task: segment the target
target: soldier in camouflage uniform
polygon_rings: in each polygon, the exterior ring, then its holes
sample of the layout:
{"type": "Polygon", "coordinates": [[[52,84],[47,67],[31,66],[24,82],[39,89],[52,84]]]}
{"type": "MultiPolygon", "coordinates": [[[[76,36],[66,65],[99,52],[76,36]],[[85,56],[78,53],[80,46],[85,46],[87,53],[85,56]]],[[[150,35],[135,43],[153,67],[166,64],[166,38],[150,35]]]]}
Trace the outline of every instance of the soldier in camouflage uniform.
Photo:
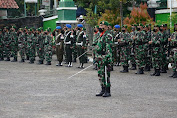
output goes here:
{"type": "Polygon", "coordinates": [[[10,50],[11,46],[10,48],[11,41],[9,37],[9,34],[8,27],[5,27],[3,32],[4,38],[4,48],[5,54],[7,59],[4,61],[10,61],[10,54],[11,56],[10,50]]]}
{"type": "Polygon", "coordinates": [[[50,33],[50,29],[49,29],[43,34],[45,34],[44,37],[45,35],[45,40],[44,41],[45,45],[44,46],[45,58],[47,63],[44,65],[51,65],[52,55],[52,37],[50,33]]]}
{"type": "Polygon", "coordinates": [[[56,51],[57,59],[59,63],[55,66],[62,66],[63,57],[64,51],[64,33],[62,32],[61,31],[62,28],[59,26],[57,26],[56,29],[57,29],[57,33],[55,33],[55,37],[56,51]]]}
{"type": "Polygon", "coordinates": [[[133,37],[133,38],[135,41],[135,51],[136,63],[138,67],[138,70],[136,74],[144,74],[145,60],[144,62],[145,58],[145,48],[144,50],[145,43],[149,42],[146,40],[145,32],[143,30],[143,25],[141,24],[140,23],[137,27],[137,31],[136,36],[133,37]]]}
{"type": "Polygon", "coordinates": [[[22,28],[20,28],[18,34],[18,44],[19,52],[21,59],[20,63],[21,62],[25,62],[25,53],[26,43],[25,39],[26,41],[26,34],[24,33],[22,28]]]}
{"type": "Polygon", "coordinates": [[[77,36],[76,35],[76,31],[73,27],[72,32],[74,37],[73,38],[73,45],[72,52],[73,62],[76,62],[77,55],[77,51],[76,40],[77,36]]]}
{"type": "Polygon", "coordinates": [[[29,60],[29,55],[30,51],[29,50],[29,46],[27,45],[27,41],[28,31],[28,27],[24,27],[23,32],[25,35],[26,48],[25,49],[26,56],[26,60],[29,60]]]}
{"type": "Polygon", "coordinates": [[[162,59],[161,69],[161,73],[167,73],[167,71],[166,71],[168,68],[167,54],[166,53],[168,49],[168,39],[170,36],[170,32],[167,27],[167,24],[165,24],[160,27],[161,32],[163,35],[163,37],[164,41],[162,45],[163,47],[162,46],[163,51],[162,49],[163,54],[162,59]]]}
{"type": "Polygon", "coordinates": [[[2,29],[0,29],[0,61],[3,61],[4,59],[4,51],[3,53],[4,49],[4,45],[3,36],[2,29]]]}
{"type": "Polygon", "coordinates": [[[41,33],[41,29],[39,28],[36,35],[37,35],[36,44],[37,52],[39,59],[38,65],[39,64],[43,64],[44,58],[44,40],[45,38],[42,32],[41,33]]]}
{"type": "Polygon", "coordinates": [[[123,70],[119,72],[123,73],[127,73],[128,71],[129,64],[128,63],[130,56],[129,58],[130,52],[130,45],[129,47],[130,39],[130,35],[127,31],[127,27],[125,24],[122,28],[122,33],[120,35],[120,39],[118,39],[118,41],[120,45],[120,52],[121,58],[120,56],[121,65],[123,66],[123,70]]]}
{"type": "Polygon", "coordinates": [[[115,64],[115,66],[119,66],[120,60],[120,46],[118,40],[120,37],[121,32],[118,30],[120,30],[120,26],[119,25],[115,25],[115,27],[114,25],[115,30],[113,38],[114,38],[113,44],[114,42],[113,47],[113,60],[115,64]]]}
{"type": "Polygon", "coordinates": [[[28,63],[33,64],[34,63],[35,57],[35,41],[36,43],[34,35],[32,32],[32,29],[29,29],[27,37],[27,46],[29,53],[29,58],[30,62],[28,63]]]}
{"type": "Polygon", "coordinates": [[[152,41],[148,41],[150,42],[148,43],[152,45],[152,60],[154,71],[154,73],[150,75],[153,76],[160,76],[160,69],[162,58],[162,53],[163,55],[162,50],[163,35],[159,30],[159,25],[156,25],[154,28],[152,35],[152,41]]]}
{"type": "Polygon", "coordinates": [[[97,26],[94,27],[93,41],[92,43],[93,49],[93,53],[92,51],[93,55],[93,64],[95,65],[94,69],[97,70],[97,64],[95,60],[96,58],[96,51],[95,46],[96,46],[98,42],[98,38],[100,37],[99,28],[98,24],[97,26]]]}
{"type": "Polygon", "coordinates": [[[100,93],[96,94],[96,96],[110,97],[111,95],[110,89],[111,85],[110,80],[110,75],[112,60],[112,50],[111,46],[113,38],[113,37],[108,31],[108,23],[107,21],[104,21],[100,22],[100,29],[99,27],[100,34],[100,38],[99,38],[97,43],[96,48],[97,55],[96,60],[98,64],[98,75],[99,79],[102,89],[100,93]],[[106,76],[107,74],[107,78],[106,76]]]}
{"type": "MultiPolygon", "coordinates": [[[[113,27],[111,23],[109,23],[108,26],[108,31],[113,37],[111,47],[113,51],[114,49],[114,38],[115,34],[114,33],[116,32],[113,31],[113,27]]],[[[114,63],[114,59],[111,65],[111,71],[115,70],[113,69],[114,63]]],[[[112,54],[113,57],[111,58],[114,58],[114,56],[112,54]]]]}
{"type": "Polygon", "coordinates": [[[78,24],[78,27],[77,25],[79,32],[77,36],[76,44],[77,46],[78,55],[80,63],[80,65],[81,66],[77,67],[83,69],[84,68],[85,58],[85,54],[83,53],[85,53],[87,48],[86,41],[87,36],[86,35],[83,30],[83,25],[82,24],[78,24]]]}
{"type": "Polygon", "coordinates": [[[137,32],[136,28],[137,30],[137,25],[136,24],[132,25],[131,29],[132,27],[132,31],[130,33],[131,38],[130,45],[130,52],[131,50],[130,55],[131,53],[130,58],[130,62],[132,66],[130,69],[131,70],[136,70],[136,66],[135,53],[135,40],[133,39],[134,35],[136,37],[137,32]]]}
{"type": "Polygon", "coordinates": [[[13,62],[17,62],[17,58],[18,48],[18,39],[17,32],[15,30],[16,27],[14,26],[13,25],[10,31],[10,36],[9,37],[11,41],[11,48],[12,56],[15,58],[11,61],[13,62]]]}
{"type": "Polygon", "coordinates": [[[170,56],[169,61],[170,61],[172,65],[173,73],[170,77],[177,78],[177,24],[175,24],[174,27],[174,31],[171,36],[168,40],[169,41],[169,45],[168,45],[170,49],[170,50],[167,51],[170,51],[171,50],[172,51],[167,53],[171,54],[168,56],[170,56]]]}

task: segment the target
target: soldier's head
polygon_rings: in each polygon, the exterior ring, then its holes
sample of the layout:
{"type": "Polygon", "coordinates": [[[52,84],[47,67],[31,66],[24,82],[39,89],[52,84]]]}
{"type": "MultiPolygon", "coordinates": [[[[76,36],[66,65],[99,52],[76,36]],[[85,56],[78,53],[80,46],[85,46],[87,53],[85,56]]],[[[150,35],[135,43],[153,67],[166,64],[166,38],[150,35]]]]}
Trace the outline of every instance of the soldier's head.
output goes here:
{"type": "Polygon", "coordinates": [[[28,28],[28,33],[31,34],[32,32],[32,28],[30,28],[29,30],[28,28]]]}
{"type": "Polygon", "coordinates": [[[12,26],[13,27],[9,30],[12,32],[15,32],[16,26],[12,26]]]}
{"type": "Polygon", "coordinates": [[[83,30],[83,25],[82,24],[78,24],[77,26],[78,28],[77,29],[81,31],[83,30]]]}
{"type": "Polygon", "coordinates": [[[153,30],[154,32],[158,32],[159,30],[159,25],[155,25],[153,30]]]}
{"type": "Polygon", "coordinates": [[[177,33],[177,23],[175,23],[174,26],[174,31],[176,31],[177,33]]]}
{"type": "Polygon", "coordinates": [[[142,31],[143,27],[143,25],[142,24],[138,24],[137,29],[137,31],[142,31]]]}
{"type": "Polygon", "coordinates": [[[66,24],[66,30],[69,31],[71,30],[72,26],[70,24],[66,24]]]}
{"type": "Polygon", "coordinates": [[[108,30],[108,22],[106,21],[101,21],[99,27],[99,31],[100,33],[104,32],[108,30]]]}
{"type": "Polygon", "coordinates": [[[167,30],[168,29],[167,25],[168,26],[167,24],[163,24],[164,30],[167,30]]]}
{"type": "Polygon", "coordinates": [[[164,25],[161,25],[159,28],[159,29],[162,33],[165,29],[164,30],[164,25]]]}
{"type": "Polygon", "coordinates": [[[61,28],[62,30],[61,26],[57,26],[56,29],[56,30],[58,33],[61,32],[61,28]]]}
{"type": "Polygon", "coordinates": [[[122,32],[127,32],[127,25],[123,25],[122,28],[122,32]]]}
{"type": "Polygon", "coordinates": [[[99,31],[99,26],[97,24],[94,28],[94,31],[95,33],[99,31]]]}
{"type": "Polygon", "coordinates": [[[115,25],[114,28],[114,29],[117,33],[120,29],[120,25],[115,25]]]}
{"type": "Polygon", "coordinates": [[[147,32],[149,29],[149,25],[145,25],[143,29],[143,30],[147,32]]]}
{"type": "Polygon", "coordinates": [[[135,25],[134,23],[131,27],[132,31],[135,31],[137,27],[136,23],[135,25]]]}
{"type": "Polygon", "coordinates": [[[8,32],[8,27],[6,27],[8,26],[4,27],[3,32],[8,32]]]}
{"type": "Polygon", "coordinates": [[[18,32],[22,33],[23,32],[23,28],[19,28],[18,31],[18,32]]]}

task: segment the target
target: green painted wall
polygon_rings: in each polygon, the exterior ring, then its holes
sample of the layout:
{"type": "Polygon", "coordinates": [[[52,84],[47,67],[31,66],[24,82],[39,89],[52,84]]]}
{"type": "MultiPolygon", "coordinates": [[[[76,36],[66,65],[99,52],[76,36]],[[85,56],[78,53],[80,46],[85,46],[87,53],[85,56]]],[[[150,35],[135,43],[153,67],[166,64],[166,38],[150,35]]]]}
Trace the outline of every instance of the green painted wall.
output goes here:
{"type": "Polygon", "coordinates": [[[58,20],[76,20],[76,10],[59,10],[58,13],[58,20]]]}
{"type": "Polygon", "coordinates": [[[156,14],[156,23],[158,20],[162,22],[165,21],[165,22],[169,20],[169,17],[170,13],[165,13],[161,14],[156,14]]]}
{"type": "Polygon", "coordinates": [[[58,21],[58,18],[52,20],[46,21],[43,22],[43,27],[45,31],[49,26],[52,30],[53,31],[56,27],[56,21],[58,21]]]}

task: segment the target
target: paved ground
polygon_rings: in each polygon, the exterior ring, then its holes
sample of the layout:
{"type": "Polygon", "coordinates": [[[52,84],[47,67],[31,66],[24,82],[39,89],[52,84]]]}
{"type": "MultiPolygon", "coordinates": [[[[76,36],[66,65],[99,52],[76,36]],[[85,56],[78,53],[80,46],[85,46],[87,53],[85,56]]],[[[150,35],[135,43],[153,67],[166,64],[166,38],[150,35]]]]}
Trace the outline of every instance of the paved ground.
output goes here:
{"type": "MultiPolygon", "coordinates": [[[[0,118],[177,118],[177,79],[174,79],[167,77],[172,73],[164,74],[160,77],[151,77],[146,71],[145,75],[135,75],[133,70],[128,74],[119,73],[120,67],[115,67],[115,71],[113,71],[111,75],[112,89],[112,97],[109,98],[95,97],[96,92],[100,91],[99,83],[97,79],[97,72],[91,69],[92,67],[78,75],[69,79],[67,78],[81,70],[75,67],[79,64],[74,64],[74,67],[70,68],[64,67],[55,67],[56,61],[53,61],[51,66],[40,65],[24,63],[16,63],[8,62],[2,61],[4,62],[0,62],[0,118]]],[[[85,66],[91,65],[90,63],[85,66]]]]}

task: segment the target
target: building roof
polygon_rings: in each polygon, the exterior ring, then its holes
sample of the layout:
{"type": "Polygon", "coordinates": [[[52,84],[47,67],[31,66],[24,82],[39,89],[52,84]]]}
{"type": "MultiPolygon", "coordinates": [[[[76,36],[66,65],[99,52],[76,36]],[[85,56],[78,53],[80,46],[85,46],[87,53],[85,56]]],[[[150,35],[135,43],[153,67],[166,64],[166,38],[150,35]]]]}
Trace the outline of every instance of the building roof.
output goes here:
{"type": "Polygon", "coordinates": [[[13,8],[18,9],[19,8],[15,0],[0,0],[0,8],[7,9],[15,9],[13,8]]]}

